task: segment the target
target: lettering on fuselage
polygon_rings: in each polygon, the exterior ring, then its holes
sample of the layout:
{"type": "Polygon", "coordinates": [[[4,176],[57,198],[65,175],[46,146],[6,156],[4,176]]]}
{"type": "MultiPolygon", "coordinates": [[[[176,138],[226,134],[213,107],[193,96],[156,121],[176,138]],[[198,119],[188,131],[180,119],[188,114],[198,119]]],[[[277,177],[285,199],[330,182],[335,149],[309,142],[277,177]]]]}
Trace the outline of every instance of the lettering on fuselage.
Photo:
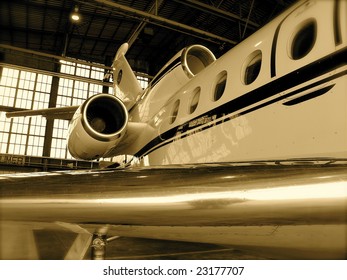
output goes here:
{"type": "Polygon", "coordinates": [[[212,122],[217,119],[217,115],[210,116],[206,115],[207,116],[203,116],[197,119],[192,119],[194,120],[189,121],[188,126],[188,128],[192,129],[198,126],[204,125],[208,123],[212,122]]]}

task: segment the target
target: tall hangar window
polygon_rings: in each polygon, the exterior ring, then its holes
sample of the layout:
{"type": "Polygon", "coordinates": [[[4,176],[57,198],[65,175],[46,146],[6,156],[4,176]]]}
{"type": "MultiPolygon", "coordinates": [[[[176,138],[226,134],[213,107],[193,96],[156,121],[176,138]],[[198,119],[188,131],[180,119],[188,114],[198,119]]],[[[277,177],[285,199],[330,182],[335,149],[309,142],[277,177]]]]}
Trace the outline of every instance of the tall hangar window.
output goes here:
{"type": "MultiPolygon", "coordinates": [[[[48,108],[52,78],[51,76],[20,70],[4,67],[0,81],[0,106],[18,109],[39,109],[48,108]]],[[[14,154],[36,156],[42,156],[45,135],[46,119],[40,116],[10,119],[6,118],[5,113],[1,111],[0,116],[0,153],[14,154]]]]}
{"type": "MultiPolygon", "coordinates": [[[[0,82],[0,153],[33,156],[43,156],[47,120],[43,116],[22,117],[10,119],[6,118],[6,111],[25,109],[43,109],[48,108],[50,99],[53,76],[39,73],[32,71],[9,66],[2,68],[0,82]]],[[[56,103],[57,107],[76,105],[80,105],[84,100],[92,95],[102,92],[102,86],[100,82],[104,77],[104,67],[95,65],[87,66],[83,64],[61,61],[61,73],[77,76],[76,80],[60,77],[56,103]],[[98,81],[94,84],[92,78],[98,81]]],[[[48,138],[52,137],[51,149],[49,156],[59,158],[72,158],[67,149],[66,144],[66,139],[69,120],[54,120],[52,135],[47,135],[48,138]]],[[[146,87],[148,82],[148,78],[143,78],[142,86],[146,87]]],[[[108,88],[109,93],[113,93],[112,88],[108,88]]]]}
{"type": "Polygon", "coordinates": [[[147,88],[149,82],[149,78],[144,75],[136,75],[137,80],[139,81],[142,88],[143,89],[147,88]]]}
{"type": "MultiPolygon", "coordinates": [[[[80,106],[85,100],[91,96],[102,92],[102,85],[97,84],[87,81],[83,81],[79,79],[74,79],[60,78],[59,83],[56,107],[75,106],[80,106]]],[[[71,159],[73,158],[68,151],[66,142],[69,120],[54,120],[50,157],[71,159]]],[[[90,66],[73,62],[65,61],[61,60],[61,73],[73,75],[79,77],[98,80],[103,80],[104,74],[104,69],[96,66],[90,66]]]]}

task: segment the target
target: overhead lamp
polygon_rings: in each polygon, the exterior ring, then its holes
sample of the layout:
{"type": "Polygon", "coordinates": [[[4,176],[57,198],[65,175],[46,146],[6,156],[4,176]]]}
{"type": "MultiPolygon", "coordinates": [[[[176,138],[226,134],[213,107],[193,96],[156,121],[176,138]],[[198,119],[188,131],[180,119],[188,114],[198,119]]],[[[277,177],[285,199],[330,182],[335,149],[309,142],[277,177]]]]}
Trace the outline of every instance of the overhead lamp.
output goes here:
{"type": "Polygon", "coordinates": [[[74,10],[71,14],[71,20],[75,22],[78,22],[80,19],[79,9],[77,5],[74,7],[74,10]]]}

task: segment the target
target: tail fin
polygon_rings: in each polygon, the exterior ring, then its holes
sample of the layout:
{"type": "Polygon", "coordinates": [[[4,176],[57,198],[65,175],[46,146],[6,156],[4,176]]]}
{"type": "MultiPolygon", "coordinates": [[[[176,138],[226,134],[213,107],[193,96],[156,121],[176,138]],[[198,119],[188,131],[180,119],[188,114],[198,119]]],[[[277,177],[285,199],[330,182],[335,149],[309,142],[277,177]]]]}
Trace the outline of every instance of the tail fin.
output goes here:
{"type": "Polygon", "coordinates": [[[128,111],[135,103],[137,98],[143,90],[140,84],[131,68],[131,67],[125,57],[125,55],[128,49],[128,43],[124,43],[118,50],[115,57],[112,65],[113,69],[114,91],[116,96],[120,98],[124,103],[128,111]]]}

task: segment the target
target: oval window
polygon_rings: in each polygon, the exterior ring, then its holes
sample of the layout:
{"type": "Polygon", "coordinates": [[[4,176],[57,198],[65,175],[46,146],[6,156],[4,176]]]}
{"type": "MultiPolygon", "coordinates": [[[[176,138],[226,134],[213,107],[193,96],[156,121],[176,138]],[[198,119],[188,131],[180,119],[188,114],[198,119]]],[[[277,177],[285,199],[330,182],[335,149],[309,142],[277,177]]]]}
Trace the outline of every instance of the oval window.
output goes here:
{"type": "Polygon", "coordinates": [[[260,50],[256,50],[250,55],[249,56],[245,63],[244,74],[244,78],[243,80],[244,84],[248,85],[254,82],[258,76],[260,72],[262,60],[262,53],[260,50]]]}
{"type": "Polygon", "coordinates": [[[226,71],[222,71],[217,77],[217,81],[215,85],[214,91],[213,100],[216,101],[220,99],[224,93],[226,85],[227,77],[227,73],[226,71]]]}
{"type": "Polygon", "coordinates": [[[191,114],[194,113],[194,112],[196,109],[198,105],[200,97],[201,88],[199,87],[197,88],[192,92],[191,97],[192,95],[189,109],[189,113],[191,114]]]}
{"type": "Polygon", "coordinates": [[[117,80],[117,84],[120,84],[122,80],[122,77],[123,73],[122,68],[118,73],[117,80]]]}
{"type": "Polygon", "coordinates": [[[314,45],[316,40],[317,32],[317,25],[315,19],[311,19],[301,24],[299,28],[293,37],[293,38],[291,42],[290,54],[292,59],[297,60],[302,58],[308,54],[310,52],[314,45]]]}
{"type": "Polygon", "coordinates": [[[177,117],[179,109],[180,101],[181,100],[176,100],[173,107],[171,116],[170,120],[170,124],[174,123],[177,117]]]}

